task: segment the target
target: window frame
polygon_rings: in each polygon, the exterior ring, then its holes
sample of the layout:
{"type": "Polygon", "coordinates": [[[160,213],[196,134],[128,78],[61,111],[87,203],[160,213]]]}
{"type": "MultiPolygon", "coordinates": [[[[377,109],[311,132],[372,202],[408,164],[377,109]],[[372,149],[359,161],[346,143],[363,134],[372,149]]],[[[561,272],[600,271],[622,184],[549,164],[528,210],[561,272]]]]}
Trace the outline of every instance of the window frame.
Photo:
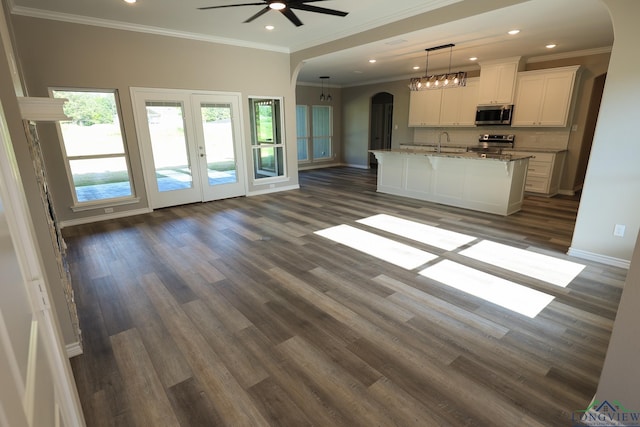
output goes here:
{"type": "Polygon", "coordinates": [[[61,153],[64,163],[67,180],[72,197],[73,203],[71,207],[72,211],[76,212],[98,208],[137,203],[140,201],[135,188],[132,172],[129,151],[123,121],[120,99],[118,90],[114,88],[88,88],[66,87],[48,87],[49,96],[54,98],[54,92],[62,91],[67,92],[106,93],[113,94],[120,131],[120,135],[122,140],[123,152],[119,153],[68,156],[62,128],[60,121],[55,122],[61,153]],[[131,194],[126,196],[85,201],[79,201],[75,183],[74,181],[70,162],[74,160],[82,160],[103,159],[106,158],[123,158],[125,162],[131,194]]]}
{"type": "Polygon", "coordinates": [[[259,185],[285,181],[289,180],[287,164],[287,150],[284,116],[284,98],[275,96],[248,96],[249,112],[251,135],[250,146],[252,167],[251,171],[252,181],[254,185],[259,185]],[[272,101],[277,101],[278,105],[278,110],[275,118],[272,118],[274,139],[278,142],[268,143],[261,143],[257,139],[257,134],[254,104],[258,102],[267,100],[272,101]],[[274,157],[277,161],[278,157],[277,152],[281,149],[282,164],[281,165],[282,174],[278,175],[262,177],[256,177],[256,172],[259,170],[255,160],[255,152],[265,148],[274,148],[274,157]]]}

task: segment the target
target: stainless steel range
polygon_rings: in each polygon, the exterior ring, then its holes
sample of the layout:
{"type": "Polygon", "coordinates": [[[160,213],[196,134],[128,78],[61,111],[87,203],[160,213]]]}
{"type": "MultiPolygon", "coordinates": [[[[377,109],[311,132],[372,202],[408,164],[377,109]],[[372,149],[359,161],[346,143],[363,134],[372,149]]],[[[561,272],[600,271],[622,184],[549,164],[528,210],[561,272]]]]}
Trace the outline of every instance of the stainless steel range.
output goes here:
{"type": "Polygon", "coordinates": [[[467,151],[488,154],[502,154],[503,149],[513,148],[514,145],[515,135],[511,134],[484,134],[479,136],[479,141],[477,146],[468,147],[467,151]]]}

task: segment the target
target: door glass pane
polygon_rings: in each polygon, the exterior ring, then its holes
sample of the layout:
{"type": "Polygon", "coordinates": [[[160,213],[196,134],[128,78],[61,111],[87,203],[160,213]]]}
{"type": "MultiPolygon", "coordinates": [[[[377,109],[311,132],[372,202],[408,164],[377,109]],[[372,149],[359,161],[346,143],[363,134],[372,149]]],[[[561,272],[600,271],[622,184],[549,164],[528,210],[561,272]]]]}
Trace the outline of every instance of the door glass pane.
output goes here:
{"type": "Polygon", "coordinates": [[[192,169],[188,154],[188,148],[184,130],[183,107],[180,102],[146,102],[146,108],[158,189],[159,192],[185,189],[193,187],[192,169]]]}
{"type": "Polygon", "coordinates": [[[200,154],[206,156],[208,184],[212,186],[215,185],[233,183],[237,182],[237,176],[232,125],[231,109],[231,105],[227,104],[201,104],[201,116],[204,135],[204,153],[202,148],[200,148],[200,154]]]}

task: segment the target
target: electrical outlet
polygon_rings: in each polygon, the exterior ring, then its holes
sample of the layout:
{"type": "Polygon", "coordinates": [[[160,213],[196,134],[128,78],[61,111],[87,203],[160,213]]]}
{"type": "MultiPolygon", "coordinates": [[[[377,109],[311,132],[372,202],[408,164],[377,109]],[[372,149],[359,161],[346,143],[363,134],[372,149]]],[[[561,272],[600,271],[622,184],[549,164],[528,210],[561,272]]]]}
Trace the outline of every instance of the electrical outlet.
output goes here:
{"type": "Polygon", "coordinates": [[[114,211],[114,209],[112,208],[105,208],[104,211],[106,213],[113,213],[114,211]]]}
{"type": "Polygon", "coordinates": [[[624,235],[626,226],[621,224],[616,224],[614,227],[613,235],[617,237],[623,237],[624,235]]]}

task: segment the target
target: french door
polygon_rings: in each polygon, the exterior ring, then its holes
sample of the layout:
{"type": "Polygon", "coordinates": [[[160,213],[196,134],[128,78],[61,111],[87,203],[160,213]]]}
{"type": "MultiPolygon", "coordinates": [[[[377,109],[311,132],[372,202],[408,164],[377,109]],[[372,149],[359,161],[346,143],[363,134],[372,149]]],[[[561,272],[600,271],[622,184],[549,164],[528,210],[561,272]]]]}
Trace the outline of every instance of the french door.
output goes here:
{"type": "Polygon", "coordinates": [[[131,91],[149,201],[152,208],[158,208],[246,195],[240,110],[240,95],[224,93],[197,93],[182,91],[132,88],[131,91]]]}

